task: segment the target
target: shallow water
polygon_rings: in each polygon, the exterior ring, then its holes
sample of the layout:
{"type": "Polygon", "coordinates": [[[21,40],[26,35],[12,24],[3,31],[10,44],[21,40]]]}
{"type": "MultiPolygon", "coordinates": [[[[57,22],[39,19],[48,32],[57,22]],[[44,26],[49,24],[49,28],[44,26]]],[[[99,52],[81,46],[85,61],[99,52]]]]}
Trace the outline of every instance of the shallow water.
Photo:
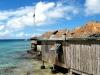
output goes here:
{"type": "Polygon", "coordinates": [[[28,58],[24,58],[24,55],[27,55],[26,51],[29,50],[30,50],[30,41],[18,40],[13,41],[11,40],[6,41],[4,40],[5,41],[0,41],[0,75],[64,75],[62,74],[52,74],[50,68],[50,66],[46,64],[46,69],[42,70],[41,71],[40,67],[42,63],[41,61],[38,61],[34,59],[28,58]]]}
{"type": "Polygon", "coordinates": [[[0,40],[0,75],[6,75],[5,69],[6,71],[10,71],[7,69],[12,69],[22,62],[22,61],[26,59],[18,59],[20,56],[28,50],[30,49],[30,41],[20,40],[0,40]]]}
{"type": "Polygon", "coordinates": [[[20,64],[19,63],[19,67],[15,69],[14,68],[13,74],[16,75],[65,75],[61,73],[53,74],[52,74],[50,69],[50,65],[46,64],[45,63],[46,69],[41,69],[40,67],[42,63],[43,62],[39,61],[33,59],[33,60],[26,61],[20,64]]]}

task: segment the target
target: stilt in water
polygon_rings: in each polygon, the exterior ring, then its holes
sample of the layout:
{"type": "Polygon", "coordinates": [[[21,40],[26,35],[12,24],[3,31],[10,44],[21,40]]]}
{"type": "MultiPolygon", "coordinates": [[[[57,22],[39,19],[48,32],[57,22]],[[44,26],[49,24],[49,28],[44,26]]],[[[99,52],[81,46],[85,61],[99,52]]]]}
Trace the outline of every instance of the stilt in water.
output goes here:
{"type": "Polygon", "coordinates": [[[41,69],[45,69],[44,61],[42,61],[41,69]]]}

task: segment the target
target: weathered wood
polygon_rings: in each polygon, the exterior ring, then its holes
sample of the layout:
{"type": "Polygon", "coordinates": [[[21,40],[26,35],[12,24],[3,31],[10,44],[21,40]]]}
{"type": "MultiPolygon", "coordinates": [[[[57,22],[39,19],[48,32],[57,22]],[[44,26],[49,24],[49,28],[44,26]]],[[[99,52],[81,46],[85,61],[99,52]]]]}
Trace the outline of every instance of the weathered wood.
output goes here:
{"type": "Polygon", "coordinates": [[[57,41],[51,41],[47,40],[49,41],[41,41],[42,43],[42,56],[43,60],[44,60],[53,64],[55,64],[63,67],[64,64],[66,68],[70,69],[70,68],[78,71],[82,73],[83,74],[89,74],[87,75],[91,74],[96,75],[100,75],[100,42],[98,40],[94,41],[90,40],[89,41],[87,40],[83,41],[85,40],[75,40],[59,41],[60,44],[61,42],[63,46],[63,47],[64,63],[60,63],[57,59],[57,54],[55,50],[51,51],[50,50],[51,46],[52,48],[52,44],[53,46],[57,43],[58,43],[57,41]]]}
{"type": "MultiPolygon", "coordinates": [[[[100,49],[99,44],[95,45],[97,44],[88,45],[80,44],[70,44],[69,46],[65,46],[66,48],[66,63],[67,61],[66,65],[68,68],[71,62],[71,68],[73,68],[80,71],[90,73],[88,74],[92,74],[97,75],[95,74],[99,71],[96,71],[99,69],[98,66],[100,67],[99,65],[100,65],[99,63],[98,65],[99,61],[98,59],[97,61],[98,56],[97,55],[97,51],[98,53],[100,49]],[[69,51],[71,52],[68,52],[69,51]]],[[[100,55],[99,53],[98,55],[100,55]]],[[[99,72],[98,74],[100,74],[99,72]]]]}

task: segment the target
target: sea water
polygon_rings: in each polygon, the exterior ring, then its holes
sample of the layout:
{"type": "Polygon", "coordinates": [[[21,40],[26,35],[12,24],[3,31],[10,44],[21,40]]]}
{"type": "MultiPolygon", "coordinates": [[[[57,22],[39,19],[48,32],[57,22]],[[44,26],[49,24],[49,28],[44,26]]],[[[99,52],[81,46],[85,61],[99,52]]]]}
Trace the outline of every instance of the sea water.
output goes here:
{"type": "MultiPolygon", "coordinates": [[[[50,66],[47,67],[46,63],[45,62],[46,68],[45,70],[41,70],[40,67],[42,63],[43,62],[39,61],[29,58],[30,59],[26,58],[23,58],[24,53],[26,56],[27,54],[27,50],[30,50],[31,49],[30,45],[30,41],[28,40],[29,41],[25,40],[0,40],[0,75],[55,75],[51,73],[50,66]]],[[[59,75],[64,75],[62,74],[56,74],[59,75]]]]}
{"type": "Polygon", "coordinates": [[[11,40],[0,40],[0,69],[2,69],[8,67],[13,67],[17,65],[22,61],[24,60],[21,59],[17,59],[20,58],[21,54],[22,54],[28,50],[30,50],[30,41],[28,40],[13,40],[9,39],[11,40]]]}

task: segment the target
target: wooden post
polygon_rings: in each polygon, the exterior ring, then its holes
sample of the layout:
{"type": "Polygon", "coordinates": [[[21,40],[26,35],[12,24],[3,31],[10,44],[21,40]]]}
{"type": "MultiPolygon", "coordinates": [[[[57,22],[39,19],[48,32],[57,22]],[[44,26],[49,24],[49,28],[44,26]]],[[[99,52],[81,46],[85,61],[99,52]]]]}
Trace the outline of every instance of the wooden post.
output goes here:
{"type": "Polygon", "coordinates": [[[41,69],[45,69],[44,60],[42,60],[42,62],[41,69]]]}
{"type": "Polygon", "coordinates": [[[70,69],[68,73],[68,75],[72,75],[72,70],[70,69]]]}
{"type": "Polygon", "coordinates": [[[64,40],[66,40],[66,33],[62,34],[64,35],[64,40]]]}

